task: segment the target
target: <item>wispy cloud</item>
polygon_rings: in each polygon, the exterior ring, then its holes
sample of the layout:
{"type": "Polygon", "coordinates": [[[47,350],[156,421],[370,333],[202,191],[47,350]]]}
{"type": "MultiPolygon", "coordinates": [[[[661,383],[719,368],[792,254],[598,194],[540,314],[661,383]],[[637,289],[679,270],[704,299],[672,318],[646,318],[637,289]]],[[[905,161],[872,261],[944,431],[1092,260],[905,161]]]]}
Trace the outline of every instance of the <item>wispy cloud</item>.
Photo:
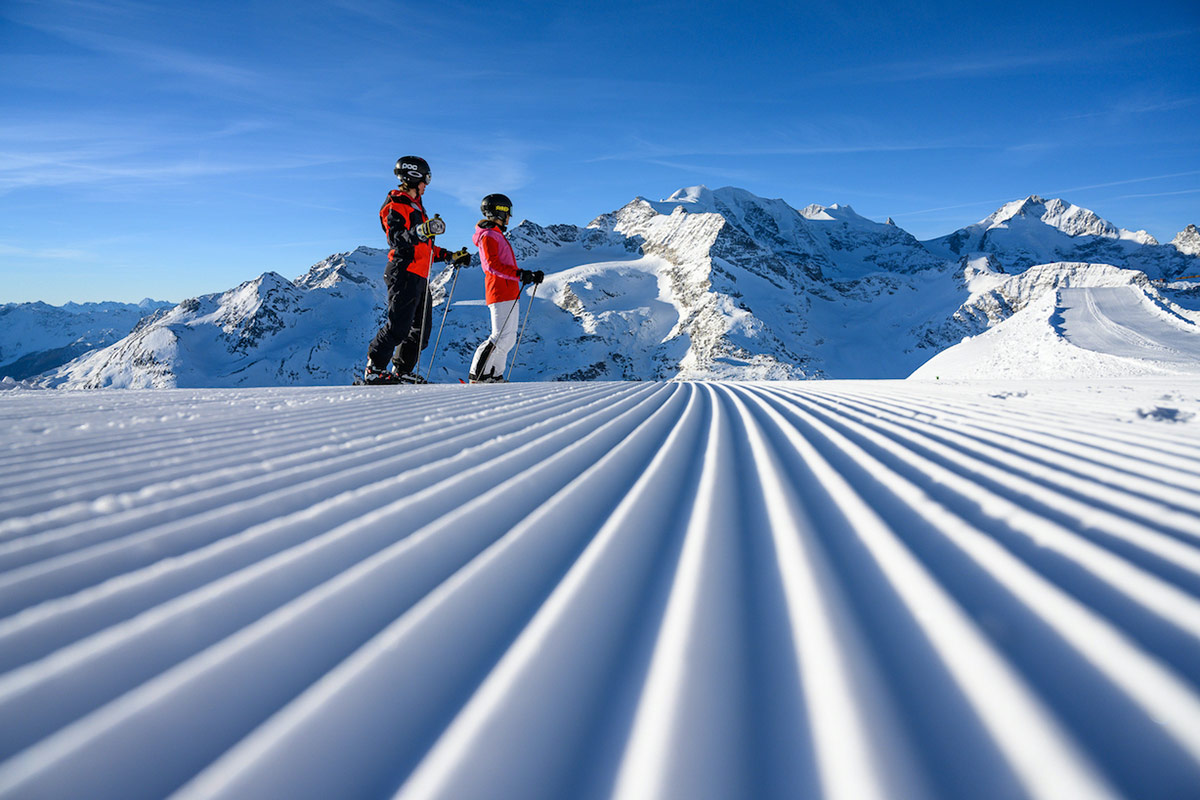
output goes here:
{"type": "Polygon", "coordinates": [[[273,126],[257,118],[215,121],[211,124],[191,121],[180,122],[173,117],[131,120],[104,117],[56,121],[30,121],[0,124],[0,194],[27,187],[83,186],[108,183],[114,185],[165,184],[210,176],[288,171],[345,163],[350,157],[317,152],[311,153],[272,147],[268,157],[258,157],[261,147],[242,148],[225,140],[262,133],[273,126]]]}
{"type": "Polygon", "coordinates": [[[517,139],[502,139],[491,142],[487,150],[480,150],[470,146],[463,147],[459,153],[446,162],[451,165],[444,169],[433,163],[433,182],[430,187],[438,191],[448,193],[464,206],[475,208],[486,194],[498,192],[511,193],[524,187],[531,181],[530,159],[537,146],[517,139]]]}
{"type": "Polygon", "coordinates": [[[95,256],[83,250],[68,248],[30,248],[11,245],[0,242],[0,258],[7,258],[11,257],[40,260],[66,260],[70,261],[93,260],[95,256]]]}
{"type": "Polygon", "coordinates": [[[1160,180],[1170,179],[1200,175],[1200,169],[1187,171],[1116,181],[1051,190],[1049,193],[1061,193],[1088,190],[1160,180]]]}
{"type": "Polygon", "coordinates": [[[127,186],[137,184],[167,184],[214,176],[257,173],[303,169],[337,163],[343,160],[324,156],[309,157],[297,155],[273,159],[233,158],[202,159],[191,157],[156,156],[138,153],[113,153],[104,149],[85,147],[33,153],[0,152],[0,194],[24,188],[95,185],[106,183],[127,186]]]}
{"type": "Polygon", "coordinates": [[[974,78],[1000,75],[1058,64],[1076,60],[1077,56],[1064,51],[1027,54],[1014,54],[981,58],[938,59],[898,62],[845,68],[827,73],[827,77],[855,82],[887,83],[959,78],[974,78]]]}
{"type": "Polygon", "coordinates": [[[954,142],[861,141],[847,143],[844,136],[830,136],[823,139],[843,139],[839,144],[816,141],[782,144],[740,145],[730,146],[724,142],[718,145],[705,144],[689,146],[659,145],[640,139],[635,140],[623,150],[611,152],[585,159],[585,163],[621,160],[650,162],[682,158],[707,157],[740,158],[766,156],[802,156],[847,155],[875,153],[892,153],[973,149],[986,149],[983,145],[966,144],[954,142]]]}
{"type": "Polygon", "coordinates": [[[1104,118],[1114,119],[1180,110],[1200,103],[1200,97],[1170,97],[1157,90],[1149,90],[1121,98],[1106,108],[1092,112],[1068,116],[1063,119],[1071,120],[1104,118]]]}
{"type": "Polygon", "coordinates": [[[737,181],[753,181],[759,177],[758,173],[750,170],[731,168],[731,167],[709,163],[685,163],[673,160],[659,159],[647,159],[643,162],[655,165],[701,175],[716,177],[726,180],[737,181]]]}
{"type": "Polygon", "coordinates": [[[268,77],[256,71],[221,60],[158,44],[85,29],[63,26],[39,26],[46,32],[103,55],[125,58],[152,70],[178,74],[194,79],[243,89],[260,90],[272,84],[268,77]]]}
{"type": "Polygon", "coordinates": [[[1113,199],[1135,199],[1174,196],[1200,193],[1200,188],[1194,188],[1185,190],[1153,193],[1146,193],[1121,195],[1113,199]]]}
{"type": "Polygon", "coordinates": [[[35,2],[17,0],[0,13],[14,23],[40,32],[101,56],[127,61],[149,74],[159,73],[182,76],[204,85],[260,91],[271,85],[267,75],[228,60],[198,53],[179,47],[163,44],[161,37],[138,38],[128,33],[144,23],[152,23],[162,15],[162,8],[135,0],[39,0],[35,2]]]}
{"type": "Polygon", "coordinates": [[[996,77],[1071,63],[1081,63],[1110,58],[1113,51],[1126,48],[1147,46],[1155,42],[1199,35],[1200,29],[1183,29],[1115,37],[1083,47],[1066,47],[1043,48],[1028,52],[1013,52],[979,56],[973,53],[956,57],[943,54],[924,59],[867,64],[828,71],[823,74],[825,78],[856,83],[890,83],[944,79],[996,77]]]}
{"type": "Polygon", "coordinates": [[[134,14],[142,14],[161,13],[161,7],[145,0],[10,0],[13,6],[23,6],[28,8],[51,9],[56,13],[76,15],[80,13],[93,13],[108,18],[127,18],[134,14]]]}
{"type": "MultiPolygon", "coordinates": [[[[288,198],[288,207],[306,208],[315,210],[333,212],[342,214],[351,213],[357,214],[359,210],[306,201],[293,196],[288,198]]],[[[231,195],[274,205],[279,202],[279,196],[274,196],[240,191],[231,193],[231,195]]],[[[296,244],[311,244],[309,242],[296,244]]]]}
{"type": "MultiPolygon", "coordinates": [[[[1068,193],[1132,184],[1200,175],[1200,169],[1183,172],[1129,179],[1102,183],[1046,190],[1038,193],[1045,195],[1060,195],[1068,193]]],[[[967,203],[894,213],[892,217],[907,217],[968,208],[987,207],[994,208],[1001,204],[1010,202],[1018,198],[1011,197],[972,201],[967,203]]],[[[1177,192],[1170,192],[1159,195],[1127,195],[1123,197],[1140,197],[1163,196],[1177,192]]],[[[1199,190],[1186,190],[1177,194],[1191,193],[1199,190]]]]}

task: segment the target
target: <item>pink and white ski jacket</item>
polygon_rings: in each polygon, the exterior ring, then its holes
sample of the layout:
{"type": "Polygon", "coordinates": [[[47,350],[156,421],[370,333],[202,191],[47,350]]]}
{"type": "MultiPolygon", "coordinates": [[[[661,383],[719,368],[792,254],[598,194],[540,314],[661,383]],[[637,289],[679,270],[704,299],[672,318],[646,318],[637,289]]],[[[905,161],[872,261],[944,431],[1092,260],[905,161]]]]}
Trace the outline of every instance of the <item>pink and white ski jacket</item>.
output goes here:
{"type": "Polygon", "coordinates": [[[473,242],[479,251],[485,276],[485,300],[488,305],[500,302],[515,300],[520,296],[520,287],[519,271],[513,250],[505,235],[496,223],[485,220],[478,224],[473,237],[473,242]]]}

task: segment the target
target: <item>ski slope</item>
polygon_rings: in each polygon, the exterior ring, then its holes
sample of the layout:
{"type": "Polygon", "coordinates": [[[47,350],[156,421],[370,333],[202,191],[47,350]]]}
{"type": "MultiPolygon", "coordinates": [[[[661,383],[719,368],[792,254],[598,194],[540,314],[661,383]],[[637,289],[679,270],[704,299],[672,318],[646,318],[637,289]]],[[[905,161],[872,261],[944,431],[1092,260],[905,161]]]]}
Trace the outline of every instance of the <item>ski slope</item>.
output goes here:
{"type": "Polygon", "coordinates": [[[0,393],[0,797],[365,798],[1196,798],[1200,775],[1200,377],[1070,382],[557,383],[461,386],[0,393]]]}
{"type": "Polygon", "coordinates": [[[1178,314],[1172,314],[1153,302],[1144,291],[1135,286],[1069,289],[1060,290],[1061,333],[1073,344],[1085,349],[1129,358],[1188,365],[1200,371],[1200,325],[1178,314]]]}
{"type": "Polygon", "coordinates": [[[970,337],[934,355],[908,377],[922,379],[982,379],[1113,378],[1155,375],[1200,376],[1200,314],[1168,300],[1149,286],[1119,285],[1051,289],[1044,291],[1015,314],[977,336],[970,337]]]}

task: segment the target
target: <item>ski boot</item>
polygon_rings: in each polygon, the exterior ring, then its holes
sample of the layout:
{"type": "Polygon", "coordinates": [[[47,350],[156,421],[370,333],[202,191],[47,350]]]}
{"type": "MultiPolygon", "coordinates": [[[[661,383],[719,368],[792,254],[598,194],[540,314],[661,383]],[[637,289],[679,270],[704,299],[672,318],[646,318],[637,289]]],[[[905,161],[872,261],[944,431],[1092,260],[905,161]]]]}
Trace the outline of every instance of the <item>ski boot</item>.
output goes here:
{"type": "Polygon", "coordinates": [[[379,369],[368,363],[365,369],[361,382],[364,385],[378,385],[395,384],[398,382],[396,374],[387,369],[379,369]]]}

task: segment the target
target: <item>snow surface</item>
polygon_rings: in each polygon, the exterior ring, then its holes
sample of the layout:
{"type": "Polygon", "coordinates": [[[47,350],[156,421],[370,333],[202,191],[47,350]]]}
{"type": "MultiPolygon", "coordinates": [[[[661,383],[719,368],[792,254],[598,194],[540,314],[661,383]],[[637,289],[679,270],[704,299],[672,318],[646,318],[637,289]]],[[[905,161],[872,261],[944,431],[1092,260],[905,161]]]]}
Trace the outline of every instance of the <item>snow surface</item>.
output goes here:
{"type": "Polygon", "coordinates": [[[1200,375],[1200,313],[1172,303],[1147,283],[1119,285],[1123,271],[1112,268],[1109,274],[1090,269],[1086,271],[1098,285],[1079,285],[1079,275],[1072,275],[1068,265],[1060,265],[1068,269],[1050,270],[1059,288],[1037,294],[1009,318],[981,334],[937,354],[909,376],[918,379],[1117,377],[1140,375],[1200,375]],[[1118,285],[1104,286],[1111,277],[1118,285]],[[1072,276],[1076,287],[1070,289],[1072,276]]]}
{"type": "MultiPolygon", "coordinates": [[[[29,391],[14,382],[0,403],[0,797],[474,797],[1189,798],[1200,780],[1200,376],[1109,380],[996,382],[562,383],[418,387],[29,391]]],[[[1128,291],[1090,296],[1110,320],[1126,307],[1128,291]]]]}

